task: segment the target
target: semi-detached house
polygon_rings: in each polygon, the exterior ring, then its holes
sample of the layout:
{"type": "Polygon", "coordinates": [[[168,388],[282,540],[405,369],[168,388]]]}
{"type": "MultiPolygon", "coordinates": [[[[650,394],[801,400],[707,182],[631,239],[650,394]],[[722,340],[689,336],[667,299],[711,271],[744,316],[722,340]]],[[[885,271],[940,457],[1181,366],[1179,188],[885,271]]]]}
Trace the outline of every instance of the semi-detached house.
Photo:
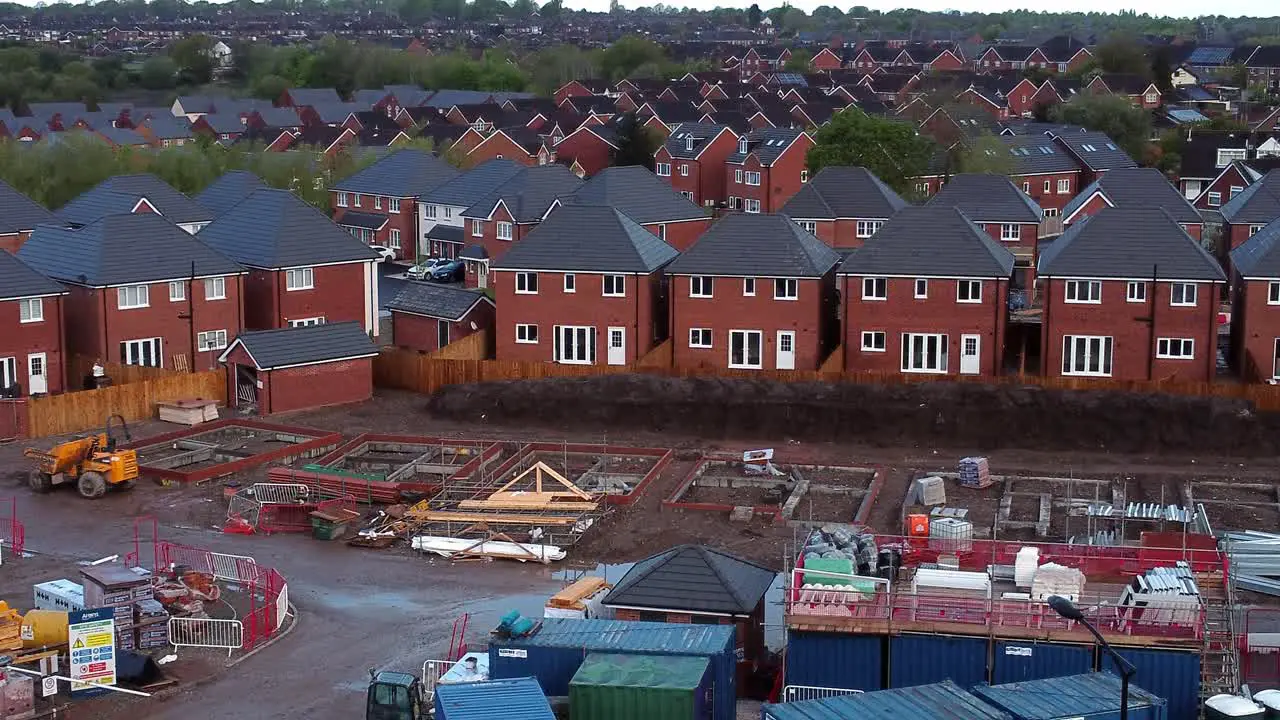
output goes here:
{"type": "Polygon", "coordinates": [[[619,210],[664,241],[681,251],[687,249],[710,225],[711,217],[684,194],[678,193],[648,170],[640,166],[627,166],[606,169],[588,180],[570,196],[561,198],[556,202],[611,206],[619,210]]]}
{"type": "Polygon", "coordinates": [[[249,271],[244,281],[244,327],[251,331],[343,322],[358,322],[370,336],[378,336],[378,275],[376,254],[310,205],[288,191],[267,188],[256,190],[199,232],[198,239],[245,267],[249,271]]]}
{"type": "Polygon", "coordinates": [[[445,182],[421,197],[418,204],[418,227],[421,234],[418,239],[417,251],[418,257],[457,258],[471,241],[464,234],[463,212],[479,198],[486,196],[521,170],[521,166],[509,159],[495,159],[480,164],[445,182]]]}
{"type": "Polygon", "coordinates": [[[17,256],[37,271],[64,284],[70,292],[63,300],[67,354],[134,365],[205,370],[215,368],[217,355],[242,328],[244,268],[154,212],[109,215],[78,229],[38,227],[17,256]]]}
{"type": "Polygon", "coordinates": [[[63,286],[39,273],[17,257],[0,250],[0,391],[13,394],[16,385],[20,395],[63,392],[64,384],[63,298],[68,292],[63,286]]]}
{"type": "Polygon", "coordinates": [[[377,245],[392,248],[399,259],[413,260],[415,252],[422,251],[412,244],[420,235],[417,225],[419,199],[457,176],[460,171],[426,151],[407,149],[395,151],[361,171],[335,184],[330,193],[334,220],[367,245],[377,245]]]}

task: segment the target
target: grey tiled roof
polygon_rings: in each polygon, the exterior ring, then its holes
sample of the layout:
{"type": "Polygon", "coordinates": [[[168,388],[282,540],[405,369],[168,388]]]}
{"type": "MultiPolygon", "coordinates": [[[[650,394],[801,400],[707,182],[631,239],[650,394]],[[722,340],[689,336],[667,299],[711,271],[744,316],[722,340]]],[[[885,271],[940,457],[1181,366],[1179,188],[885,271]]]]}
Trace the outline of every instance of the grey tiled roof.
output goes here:
{"type": "Polygon", "coordinates": [[[332,189],[336,190],[394,197],[422,197],[458,176],[460,171],[427,151],[407,149],[397,151],[359,172],[335,184],[332,189]]]}
{"type": "Polygon", "coordinates": [[[493,96],[490,92],[480,91],[441,89],[436,92],[422,104],[426,106],[446,111],[455,105],[480,103],[490,101],[493,96]]]}
{"type": "Polygon", "coordinates": [[[621,211],[637,223],[646,224],[707,218],[707,214],[689,199],[658,178],[647,168],[639,166],[607,167],[587,181],[572,195],[561,201],[610,206],[621,211]]]}
{"type": "Polygon", "coordinates": [[[43,226],[37,228],[19,251],[18,256],[41,273],[58,280],[90,286],[104,286],[149,282],[190,277],[194,269],[195,276],[225,275],[243,272],[239,265],[162,217],[151,213],[110,215],[77,230],[43,226]]]}
{"type": "Polygon", "coordinates": [[[458,256],[460,258],[480,260],[486,259],[490,256],[483,245],[475,244],[465,246],[458,256]]]}
{"type": "Polygon", "coordinates": [[[348,210],[342,214],[340,218],[335,221],[338,225],[377,231],[386,226],[389,221],[388,216],[382,214],[348,210]]]}
{"type": "Polygon", "coordinates": [[[71,201],[55,212],[58,217],[70,223],[85,225],[107,215],[131,211],[139,198],[144,198],[170,222],[178,224],[205,222],[213,219],[212,213],[156,176],[149,174],[112,176],[71,201]]]}
{"type": "Polygon", "coordinates": [[[464,242],[464,228],[459,226],[450,226],[441,224],[437,224],[425,233],[425,237],[432,239],[458,243],[464,242]]]}
{"type": "Polygon", "coordinates": [[[278,128],[297,127],[301,125],[301,121],[295,109],[288,107],[263,107],[254,111],[260,118],[264,126],[278,128]]]}
{"type": "Polygon", "coordinates": [[[1271,170],[1261,178],[1251,184],[1221,207],[1220,211],[1225,222],[1236,224],[1249,224],[1268,223],[1280,218],[1280,170],[1271,170]]]}
{"type": "Polygon", "coordinates": [[[452,321],[460,321],[473,307],[482,302],[493,304],[481,290],[460,288],[436,283],[418,282],[411,282],[406,284],[386,306],[390,311],[398,311],[452,321]]]}
{"type": "Polygon", "coordinates": [[[788,277],[821,277],[839,262],[840,255],[784,215],[731,213],[717,222],[667,268],[668,274],[788,277]]]}
{"type": "Polygon", "coordinates": [[[250,171],[227,171],[203,190],[194,200],[218,217],[240,202],[252,192],[266,186],[258,176],[250,171]]]}
{"type": "Polygon", "coordinates": [[[524,167],[509,159],[491,159],[461,173],[422,196],[421,202],[428,204],[468,207],[479,198],[493,191],[520,171],[524,167]]]}
{"type": "Polygon", "coordinates": [[[1055,136],[1058,142],[1062,143],[1082,162],[1091,170],[1108,170],[1137,167],[1137,163],[1110,138],[1106,134],[1097,132],[1056,132],[1055,136]]]}
{"type": "Polygon", "coordinates": [[[561,164],[523,168],[495,190],[480,198],[462,213],[465,218],[488,218],[501,201],[517,223],[530,223],[539,221],[557,198],[575,192],[584,182],[561,164]]]}
{"type": "Polygon", "coordinates": [[[341,102],[341,98],[335,89],[331,88],[293,88],[288,91],[294,107],[302,106],[341,102]]]}
{"type": "Polygon", "coordinates": [[[1243,244],[1231,251],[1230,256],[1232,264],[1245,279],[1257,278],[1280,279],[1280,252],[1276,251],[1280,243],[1280,222],[1272,222],[1253,235],[1243,244]]]}
{"type": "Polygon", "coordinates": [[[39,273],[16,256],[0,250],[0,300],[10,300],[20,298],[59,294],[66,292],[63,286],[39,273]]]}
{"type": "Polygon", "coordinates": [[[603,601],[605,605],[684,611],[716,612],[743,615],[751,614],[761,602],[776,576],[772,570],[723,552],[699,545],[682,545],[637,562],[612,589],[603,601]]]}
{"type": "Polygon", "coordinates": [[[1014,161],[1014,174],[1022,175],[1031,174],[1074,172],[1081,169],[1080,164],[1064,149],[1055,143],[1052,138],[1044,135],[1002,135],[997,138],[1007,148],[1014,161]]]}
{"type": "Polygon", "coordinates": [[[844,261],[838,270],[839,274],[935,276],[983,278],[1008,278],[1016,261],[1013,254],[972,223],[958,209],[942,206],[908,207],[901,211],[844,261]]]}
{"type": "Polygon", "coordinates": [[[376,356],[379,352],[358,322],[343,322],[263,331],[241,332],[219,359],[224,360],[236,346],[242,346],[251,356],[259,370],[267,370],[298,365],[376,356]]]}
{"type": "Polygon", "coordinates": [[[1197,224],[1203,222],[1202,217],[1178,190],[1156,168],[1123,168],[1109,171],[1074,197],[1062,210],[1062,217],[1068,218],[1089,201],[1095,193],[1101,192],[1110,205],[1117,207],[1162,207],[1179,223],[1197,224]]]}
{"type": "Polygon", "coordinates": [[[148,119],[143,123],[153,134],[157,139],[183,139],[193,137],[193,132],[189,121],[184,117],[175,117],[171,115],[157,115],[148,119]]]}
{"type": "Polygon", "coordinates": [[[844,166],[830,166],[824,168],[796,193],[781,209],[781,213],[795,219],[834,219],[839,218],[888,219],[908,204],[901,197],[872,173],[862,167],[844,166]]]}
{"type": "Polygon", "coordinates": [[[679,254],[675,249],[614,208],[598,205],[573,204],[560,207],[551,213],[521,241],[515,244],[492,266],[497,269],[555,270],[589,272],[650,273],[660,268],[679,254]]]}
{"type": "MultiPolygon", "coordinates": [[[[5,234],[31,230],[42,224],[61,224],[53,214],[43,206],[19,192],[7,183],[0,181],[0,234],[5,234]]],[[[0,293],[4,287],[0,284],[0,293]]]]}
{"type": "Polygon", "coordinates": [[[693,159],[716,137],[728,127],[724,125],[690,122],[679,124],[665,141],[664,145],[671,157],[693,159]],[[691,134],[694,139],[692,150],[688,149],[687,138],[691,134]]]}
{"type": "Polygon", "coordinates": [[[986,174],[959,174],[952,177],[927,204],[931,206],[955,207],[960,210],[974,223],[1040,223],[1042,212],[1036,203],[1018,188],[1006,176],[986,174]]]}
{"type": "Polygon", "coordinates": [[[264,188],[254,191],[199,232],[198,239],[245,265],[262,268],[281,268],[375,259],[375,253],[320,212],[288,191],[264,188]]]}
{"type": "Polygon", "coordinates": [[[1147,278],[1216,281],[1224,280],[1225,276],[1218,262],[1180,227],[1179,222],[1161,207],[1127,205],[1120,207],[1105,208],[1093,216],[1072,224],[1062,235],[1040,254],[1037,273],[1042,276],[1143,279],[1147,278]]]}
{"type": "MultiPolygon", "coordinates": [[[[759,160],[763,166],[770,166],[804,131],[800,129],[784,128],[753,129],[747,136],[749,154],[754,154],[759,160]]],[[[740,148],[735,148],[735,152],[727,157],[726,162],[730,164],[742,164],[748,155],[736,151],[740,148]]]]}

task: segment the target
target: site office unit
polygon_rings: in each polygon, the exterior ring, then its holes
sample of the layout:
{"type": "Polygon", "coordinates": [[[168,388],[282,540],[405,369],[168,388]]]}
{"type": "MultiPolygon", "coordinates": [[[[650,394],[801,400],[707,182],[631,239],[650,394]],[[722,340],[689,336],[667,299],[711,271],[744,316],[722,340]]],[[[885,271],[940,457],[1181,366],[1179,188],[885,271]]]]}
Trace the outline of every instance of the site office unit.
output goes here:
{"type": "Polygon", "coordinates": [[[655,324],[664,318],[659,311],[663,296],[663,279],[660,271],[652,274],[506,270],[492,269],[489,278],[498,310],[496,325],[496,357],[500,360],[592,365],[625,365],[637,360],[652,348],[661,331],[655,324]],[[623,279],[622,295],[617,297],[617,286],[609,286],[610,295],[605,294],[606,276],[623,279]],[[622,334],[620,345],[616,336],[620,330],[622,334]]]}
{"type": "Polygon", "coordinates": [[[389,247],[395,250],[397,259],[414,260],[414,242],[418,235],[416,201],[415,197],[394,197],[342,191],[333,191],[331,195],[334,222],[340,225],[348,211],[381,216],[387,218],[384,226],[366,237],[356,236],[367,244],[389,247]]]}
{"type": "Polygon", "coordinates": [[[109,362],[172,368],[174,356],[185,355],[191,368],[197,371],[216,369],[218,355],[243,328],[243,290],[244,274],[240,273],[96,287],[66,283],[70,291],[64,301],[68,352],[109,362]]]}
{"type": "Polygon", "coordinates": [[[289,268],[250,268],[245,284],[244,328],[254,330],[278,329],[294,326],[352,321],[359,322],[376,335],[377,330],[375,301],[370,294],[377,284],[377,265],[371,262],[363,261],[289,268]]]}

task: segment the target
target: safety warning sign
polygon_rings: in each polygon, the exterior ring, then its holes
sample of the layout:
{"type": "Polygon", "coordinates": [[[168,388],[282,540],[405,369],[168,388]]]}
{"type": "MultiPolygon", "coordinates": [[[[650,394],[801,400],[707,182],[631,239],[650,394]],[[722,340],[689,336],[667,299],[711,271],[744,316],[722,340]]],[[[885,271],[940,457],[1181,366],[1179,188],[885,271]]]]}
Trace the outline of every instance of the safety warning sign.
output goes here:
{"type": "Polygon", "coordinates": [[[70,649],[70,672],[73,692],[92,689],[95,685],[116,685],[115,628],[114,611],[111,607],[69,612],[68,638],[70,649]]]}

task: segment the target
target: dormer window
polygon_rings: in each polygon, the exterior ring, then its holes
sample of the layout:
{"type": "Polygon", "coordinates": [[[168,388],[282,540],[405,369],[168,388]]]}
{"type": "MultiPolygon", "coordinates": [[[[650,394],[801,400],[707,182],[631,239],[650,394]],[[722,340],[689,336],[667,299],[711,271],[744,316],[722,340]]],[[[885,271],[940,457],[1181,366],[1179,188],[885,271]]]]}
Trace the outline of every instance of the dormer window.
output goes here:
{"type": "Polygon", "coordinates": [[[687,135],[684,140],[685,150],[688,152],[692,152],[694,148],[695,140],[693,136],[687,135]]]}
{"type": "Polygon", "coordinates": [[[745,136],[739,139],[738,148],[738,153],[744,155],[748,153],[748,140],[745,136]]]}

